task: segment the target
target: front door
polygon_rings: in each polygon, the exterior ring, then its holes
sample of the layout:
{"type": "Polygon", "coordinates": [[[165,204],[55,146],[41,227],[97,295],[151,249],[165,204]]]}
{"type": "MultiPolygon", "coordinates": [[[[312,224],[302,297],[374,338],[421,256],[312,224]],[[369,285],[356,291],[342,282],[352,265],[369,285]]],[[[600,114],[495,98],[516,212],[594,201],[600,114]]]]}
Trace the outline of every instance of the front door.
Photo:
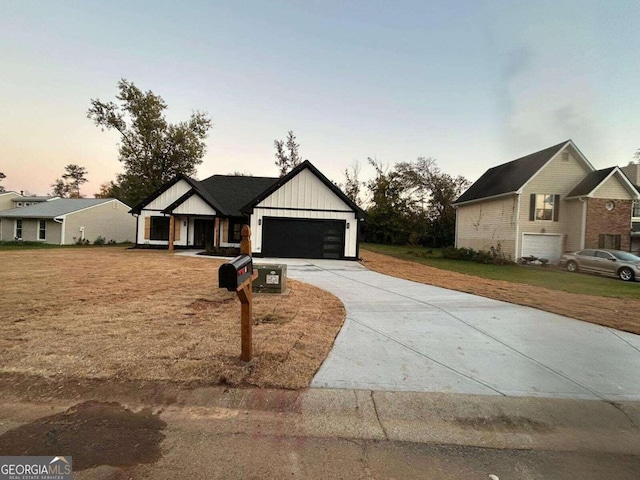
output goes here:
{"type": "Polygon", "coordinates": [[[199,248],[211,249],[214,245],[215,233],[215,220],[194,219],[194,247],[199,248]]]}

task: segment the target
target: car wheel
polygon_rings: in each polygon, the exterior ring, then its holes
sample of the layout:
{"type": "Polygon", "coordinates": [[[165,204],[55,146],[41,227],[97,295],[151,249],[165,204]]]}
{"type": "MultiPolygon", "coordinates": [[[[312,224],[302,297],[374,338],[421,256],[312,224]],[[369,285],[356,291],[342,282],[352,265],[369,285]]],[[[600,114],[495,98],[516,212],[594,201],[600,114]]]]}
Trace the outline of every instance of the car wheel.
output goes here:
{"type": "Polygon", "coordinates": [[[630,281],[634,279],[634,275],[633,271],[629,268],[624,268],[620,269],[618,273],[619,278],[624,281],[630,281]]]}
{"type": "Polygon", "coordinates": [[[578,271],[578,267],[577,263],[573,261],[569,261],[566,267],[569,272],[576,272],[578,271]]]}

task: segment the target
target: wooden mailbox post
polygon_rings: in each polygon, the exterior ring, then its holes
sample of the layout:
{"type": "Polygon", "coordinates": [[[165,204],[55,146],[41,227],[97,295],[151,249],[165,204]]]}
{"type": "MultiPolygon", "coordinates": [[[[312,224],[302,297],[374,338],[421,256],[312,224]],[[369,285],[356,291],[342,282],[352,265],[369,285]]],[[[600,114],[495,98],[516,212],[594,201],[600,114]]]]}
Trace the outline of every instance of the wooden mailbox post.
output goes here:
{"type": "Polygon", "coordinates": [[[252,283],[257,277],[257,272],[254,272],[251,251],[250,228],[246,225],[242,227],[241,255],[229,262],[222,265],[219,270],[219,284],[220,288],[226,288],[231,291],[235,290],[241,303],[241,361],[248,362],[252,360],[252,283]]]}

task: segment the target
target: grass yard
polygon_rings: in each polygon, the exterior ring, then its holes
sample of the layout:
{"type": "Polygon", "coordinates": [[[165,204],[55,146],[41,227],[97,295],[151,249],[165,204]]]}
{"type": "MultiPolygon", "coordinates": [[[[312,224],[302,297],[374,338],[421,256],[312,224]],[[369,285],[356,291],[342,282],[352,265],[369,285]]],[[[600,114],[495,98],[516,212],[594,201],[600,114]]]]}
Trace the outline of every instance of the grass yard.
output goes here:
{"type": "Polygon", "coordinates": [[[616,279],[564,272],[542,267],[506,266],[493,266],[461,261],[425,258],[407,251],[418,251],[419,247],[395,247],[372,245],[363,245],[360,254],[366,267],[377,272],[417,282],[465,292],[512,303],[528,306],[573,318],[633,333],[640,335],[640,283],[629,284],[616,279]]]}
{"type": "Polygon", "coordinates": [[[371,251],[441,269],[489,279],[542,287],[553,290],[579,294],[620,298],[640,299],[640,283],[629,283],[623,282],[616,278],[585,274],[573,274],[555,267],[551,267],[508,265],[488,265],[465,261],[445,259],[441,257],[440,250],[414,246],[381,245],[377,244],[362,244],[361,248],[371,251]]]}
{"type": "Polygon", "coordinates": [[[236,386],[250,385],[292,389],[306,387],[326,356],[345,318],[344,308],[336,297],[312,286],[289,280],[290,293],[286,295],[254,295],[254,363],[251,367],[240,363],[240,305],[235,294],[218,288],[217,273],[221,260],[178,256],[162,251],[127,250],[121,247],[74,248],[0,251],[0,268],[2,279],[0,287],[0,374],[49,378],[180,382],[196,385],[226,384],[236,386]]]}

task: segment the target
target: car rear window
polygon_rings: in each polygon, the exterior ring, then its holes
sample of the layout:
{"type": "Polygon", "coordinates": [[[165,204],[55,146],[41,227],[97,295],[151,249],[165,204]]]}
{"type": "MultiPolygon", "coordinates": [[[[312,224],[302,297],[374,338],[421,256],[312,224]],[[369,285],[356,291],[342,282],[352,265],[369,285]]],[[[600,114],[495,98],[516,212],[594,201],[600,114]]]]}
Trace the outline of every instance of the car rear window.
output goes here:
{"type": "Polygon", "coordinates": [[[596,252],[593,250],[585,250],[578,252],[577,255],[582,256],[594,257],[596,256],[596,252]]]}

